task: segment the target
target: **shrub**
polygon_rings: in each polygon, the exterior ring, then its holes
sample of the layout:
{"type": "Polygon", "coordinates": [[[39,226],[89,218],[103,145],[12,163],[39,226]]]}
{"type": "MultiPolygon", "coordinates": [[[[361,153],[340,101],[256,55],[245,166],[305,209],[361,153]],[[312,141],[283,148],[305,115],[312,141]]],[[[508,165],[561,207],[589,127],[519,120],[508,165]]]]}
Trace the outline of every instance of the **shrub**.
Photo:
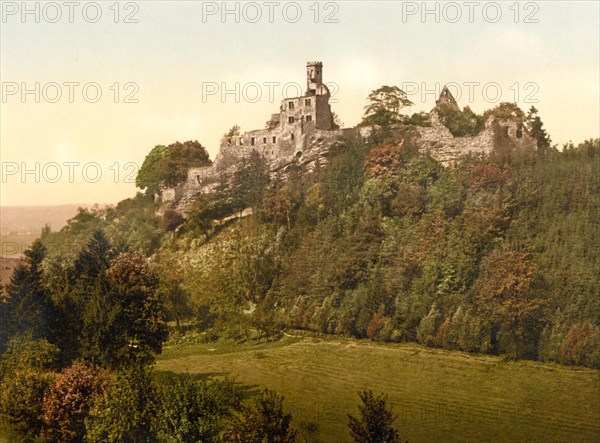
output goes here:
{"type": "Polygon", "coordinates": [[[157,417],[157,435],[160,441],[167,443],[190,442],[206,442],[215,441],[224,430],[227,422],[233,410],[239,407],[240,399],[239,393],[230,381],[209,383],[195,380],[190,376],[184,376],[164,384],[160,389],[160,399],[157,417]]]}
{"type": "Polygon", "coordinates": [[[2,356],[0,363],[0,412],[1,420],[5,421],[12,431],[25,441],[33,441],[38,438],[43,426],[42,413],[42,404],[45,393],[52,382],[53,376],[49,370],[55,368],[58,363],[59,348],[45,340],[34,340],[32,333],[17,335],[9,341],[7,350],[2,356]]]}
{"type": "Polygon", "coordinates": [[[58,358],[60,350],[54,345],[44,339],[40,340],[34,340],[32,333],[14,336],[9,342],[6,352],[0,357],[0,381],[5,377],[9,376],[19,370],[26,370],[41,371],[55,368],[58,364],[58,358]]]}
{"type": "Polygon", "coordinates": [[[468,136],[476,135],[484,128],[485,118],[476,114],[467,106],[462,111],[456,108],[446,105],[439,110],[440,120],[455,137],[468,136]]]}
{"type": "Polygon", "coordinates": [[[600,328],[587,324],[575,324],[570,329],[562,343],[560,355],[560,361],[565,364],[583,365],[598,368],[600,368],[600,328]]]}
{"type": "Polygon", "coordinates": [[[85,433],[85,426],[84,421],[88,414],[92,400],[104,390],[109,380],[109,373],[105,370],[89,366],[81,362],[77,362],[57,375],[52,385],[46,394],[43,403],[43,418],[46,426],[45,435],[49,441],[78,442],[83,440],[85,433]]]}
{"type": "Polygon", "coordinates": [[[156,441],[156,430],[153,424],[156,418],[156,389],[152,380],[150,371],[147,367],[137,366],[125,369],[121,372],[115,382],[109,385],[103,395],[96,397],[85,420],[86,442],[129,443],[139,443],[156,441]]]}
{"type": "Polygon", "coordinates": [[[415,126],[428,127],[432,126],[431,125],[430,115],[424,112],[414,113],[408,118],[404,120],[404,124],[415,126]]]}
{"type": "Polygon", "coordinates": [[[52,381],[52,373],[28,369],[19,369],[3,379],[0,385],[0,414],[4,422],[26,442],[36,441],[43,427],[42,410],[42,404],[44,396],[52,381]]]}
{"type": "Polygon", "coordinates": [[[166,231],[175,231],[185,220],[179,213],[171,209],[167,209],[164,213],[161,220],[161,228],[166,231]]]}
{"type": "Polygon", "coordinates": [[[291,414],[283,412],[283,403],[284,397],[279,395],[273,391],[266,389],[260,396],[255,399],[252,405],[244,409],[241,415],[235,418],[230,428],[227,433],[226,441],[230,442],[245,443],[265,442],[272,443],[291,443],[295,441],[296,434],[296,430],[290,427],[292,418],[291,414]]]}

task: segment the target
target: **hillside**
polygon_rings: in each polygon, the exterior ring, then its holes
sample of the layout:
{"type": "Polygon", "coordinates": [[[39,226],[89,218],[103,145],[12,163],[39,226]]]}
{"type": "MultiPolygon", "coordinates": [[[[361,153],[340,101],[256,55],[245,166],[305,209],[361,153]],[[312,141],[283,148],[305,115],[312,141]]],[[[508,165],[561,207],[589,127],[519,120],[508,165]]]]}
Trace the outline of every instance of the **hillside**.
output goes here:
{"type": "Polygon", "coordinates": [[[226,195],[202,196],[184,223],[166,238],[153,260],[161,275],[178,284],[205,327],[236,337],[251,321],[341,335],[396,342],[413,341],[436,347],[598,366],[600,336],[597,274],[600,270],[600,255],[596,215],[599,207],[598,141],[542,156],[520,158],[518,152],[481,158],[468,157],[449,169],[427,156],[410,152],[409,145],[390,142],[371,144],[358,141],[338,151],[320,174],[299,174],[266,190],[253,204],[254,216],[225,226],[215,221],[232,202],[226,195]],[[245,309],[255,310],[251,320],[241,312],[245,309]]]}
{"type": "Polygon", "coordinates": [[[159,277],[169,320],[194,322],[196,327],[221,337],[242,338],[248,329],[276,330],[285,327],[390,342],[418,342],[428,346],[600,367],[600,309],[597,276],[600,272],[600,240],[597,226],[600,190],[598,168],[600,151],[597,140],[536,153],[501,144],[486,156],[465,156],[446,168],[422,150],[411,126],[402,126],[338,144],[328,155],[328,165],[305,171],[300,167],[288,170],[285,176],[271,176],[258,153],[244,160],[226,187],[210,194],[199,194],[191,202],[186,219],[168,209],[160,219],[154,215],[158,205],[142,193],[109,210],[81,211],[62,231],[44,236],[50,256],[67,263],[99,228],[103,230],[111,244],[147,255],[159,277]]]}

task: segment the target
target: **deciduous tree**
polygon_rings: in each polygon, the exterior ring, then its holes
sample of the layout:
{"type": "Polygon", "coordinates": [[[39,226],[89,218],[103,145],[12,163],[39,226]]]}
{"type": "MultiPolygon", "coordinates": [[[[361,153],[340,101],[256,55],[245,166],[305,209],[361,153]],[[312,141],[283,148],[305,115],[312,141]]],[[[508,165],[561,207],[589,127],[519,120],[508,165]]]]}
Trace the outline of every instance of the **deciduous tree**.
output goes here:
{"type": "Polygon", "coordinates": [[[292,415],[283,411],[283,402],[284,398],[273,391],[267,389],[254,400],[253,404],[244,409],[241,415],[235,418],[226,436],[226,440],[233,443],[254,443],[258,442],[267,443],[294,443],[297,431],[291,427],[292,415]]]}
{"type": "Polygon", "coordinates": [[[507,338],[505,345],[500,350],[508,353],[513,356],[521,357],[531,353],[532,342],[536,340],[541,328],[541,318],[543,303],[535,294],[534,289],[537,268],[532,258],[531,248],[527,245],[519,243],[505,243],[491,252],[483,261],[479,280],[476,284],[478,296],[482,307],[488,318],[500,333],[507,338]]]}
{"type": "Polygon", "coordinates": [[[385,127],[402,121],[401,112],[403,108],[412,106],[413,104],[407,97],[406,93],[396,86],[383,86],[369,93],[368,99],[369,103],[365,108],[365,113],[361,125],[365,126],[374,125],[385,127]]]}
{"type": "Polygon", "coordinates": [[[88,414],[92,402],[97,395],[101,395],[110,380],[110,374],[101,368],[93,367],[81,362],[75,362],[74,364],[60,372],[55,378],[44,398],[43,405],[44,433],[45,439],[50,441],[71,442],[82,442],[85,435],[85,425],[84,421],[88,414]]]}

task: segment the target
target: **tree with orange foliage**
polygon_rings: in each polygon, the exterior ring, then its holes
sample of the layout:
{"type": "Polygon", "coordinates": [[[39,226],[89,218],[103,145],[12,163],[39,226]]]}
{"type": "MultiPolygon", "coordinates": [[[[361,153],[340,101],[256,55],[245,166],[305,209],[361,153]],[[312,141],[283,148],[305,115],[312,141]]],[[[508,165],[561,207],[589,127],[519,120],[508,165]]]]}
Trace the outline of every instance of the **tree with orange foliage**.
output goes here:
{"type": "Polygon", "coordinates": [[[384,178],[390,178],[401,164],[401,157],[400,152],[401,146],[388,140],[382,144],[377,146],[372,149],[365,163],[365,168],[368,174],[373,177],[384,178]]]}
{"type": "Polygon", "coordinates": [[[469,170],[469,177],[468,182],[471,187],[478,188],[484,188],[497,186],[504,183],[508,176],[508,171],[502,169],[498,166],[492,163],[478,163],[471,166],[469,170]]]}
{"type": "Polygon", "coordinates": [[[481,267],[481,273],[476,284],[477,295],[487,319],[492,323],[492,330],[499,333],[500,339],[500,350],[514,357],[527,356],[531,351],[540,330],[543,302],[534,294],[534,287],[537,269],[531,255],[531,248],[526,245],[518,243],[506,243],[492,251],[483,261],[481,267]]]}
{"type": "Polygon", "coordinates": [[[45,428],[45,437],[51,441],[71,442],[82,441],[85,435],[85,420],[87,416],[92,402],[96,395],[100,394],[107,386],[110,378],[108,371],[95,367],[89,366],[81,362],[76,362],[71,366],[65,369],[57,375],[52,386],[46,394],[42,405],[45,428]]]}

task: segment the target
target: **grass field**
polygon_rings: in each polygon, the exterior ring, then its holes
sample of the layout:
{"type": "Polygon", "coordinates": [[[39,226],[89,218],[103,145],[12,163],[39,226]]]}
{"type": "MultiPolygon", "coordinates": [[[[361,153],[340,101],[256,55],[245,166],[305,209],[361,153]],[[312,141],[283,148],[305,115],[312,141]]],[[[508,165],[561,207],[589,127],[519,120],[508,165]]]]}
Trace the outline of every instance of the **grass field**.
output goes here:
{"type": "Polygon", "coordinates": [[[424,348],[413,344],[393,345],[354,340],[286,337],[279,342],[271,343],[238,345],[230,342],[196,345],[166,346],[157,363],[157,370],[203,374],[208,377],[230,376],[247,388],[272,388],[285,396],[285,406],[293,414],[296,427],[302,421],[319,423],[321,442],[348,442],[347,413],[357,413],[358,389],[368,389],[387,393],[397,416],[396,424],[402,439],[417,442],[600,442],[600,371],[524,361],[508,362],[496,357],[475,355],[424,348]]]}

